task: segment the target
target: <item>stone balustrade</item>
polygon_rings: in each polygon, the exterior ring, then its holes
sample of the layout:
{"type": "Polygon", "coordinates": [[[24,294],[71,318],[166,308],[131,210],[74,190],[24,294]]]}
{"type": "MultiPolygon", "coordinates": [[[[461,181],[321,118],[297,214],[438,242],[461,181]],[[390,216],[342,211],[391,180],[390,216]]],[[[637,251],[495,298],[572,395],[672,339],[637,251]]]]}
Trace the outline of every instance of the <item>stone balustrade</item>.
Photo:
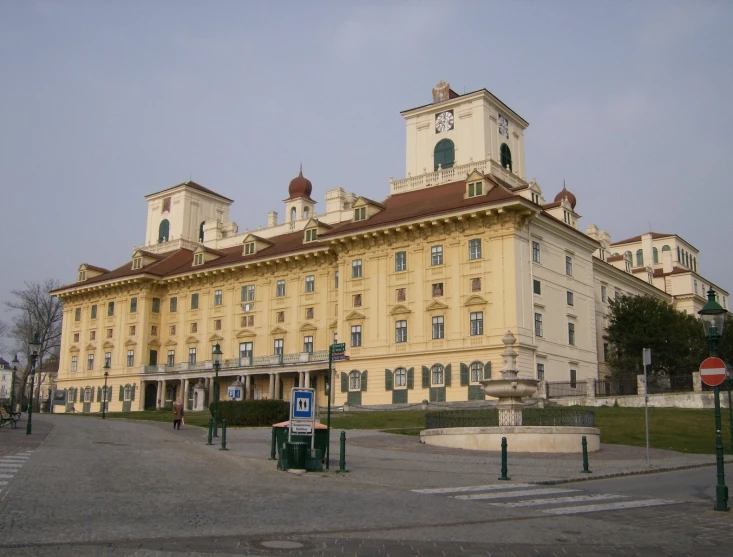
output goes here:
{"type": "MultiPolygon", "coordinates": [[[[228,370],[255,367],[278,367],[288,365],[328,361],[328,350],[320,350],[313,352],[303,352],[278,355],[269,355],[226,359],[222,359],[220,370],[228,370]]],[[[192,363],[187,362],[177,363],[172,366],[166,365],[142,365],[140,373],[145,375],[156,374],[165,374],[205,370],[213,370],[213,360],[208,360],[192,363]]]]}
{"type": "Polygon", "coordinates": [[[411,176],[398,180],[390,180],[390,188],[391,194],[402,193],[424,188],[462,180],[475,169],[484,174],[493,174],[514,188],[525,184],[524,180],[501,166],[498,162],[491,159],[487,159],[482,161],[472,162],[415,176],[411,176]]]}

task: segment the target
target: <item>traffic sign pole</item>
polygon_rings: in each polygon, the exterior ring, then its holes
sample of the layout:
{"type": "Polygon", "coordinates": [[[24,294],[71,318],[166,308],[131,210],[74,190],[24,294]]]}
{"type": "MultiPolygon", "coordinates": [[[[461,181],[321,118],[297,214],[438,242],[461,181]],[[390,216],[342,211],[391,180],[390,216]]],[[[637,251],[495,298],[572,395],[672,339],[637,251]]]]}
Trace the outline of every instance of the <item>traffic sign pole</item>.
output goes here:
{"type": "Polygon", "coordinates": [[[645,389],[645,417],[646,439],[646,465],[650,467],[649,444],[649,428],[648,405],[648,381],[647,366],[651,364],[651,350],[644,347],[643,352],[644,381],[645,389]]]}
{"type": "Polygon", "coordinates": [[[328,400],[327,405],[327,438],[326,453],[325,457],[326,461],[326,469],[329,470],[330,448],[331,413],[331,400],[332,392],[331,394],[332,372],[332,345],[329,345],[328,375],[327,379],[326,388],[328,400]]]}
{"type": "MultiPolygon", "coordinates": [[[[716,462],[717,472],[716,501],[714,510],[719,511],[728,511],[728,489],[725,483],[725,474],[722,435],[722,425],[720,401],[720,391],[719,386],[726,378],[727,372],[727,368],[724,362],[719,358],[713,356],[705,359],[701,364],[699,369],[701,381],[709,386],[714,387],[715,422],[716,434],[716,462]]],[[[711,344],[711,352],[715,354],[717,352],[711,344]]]]}

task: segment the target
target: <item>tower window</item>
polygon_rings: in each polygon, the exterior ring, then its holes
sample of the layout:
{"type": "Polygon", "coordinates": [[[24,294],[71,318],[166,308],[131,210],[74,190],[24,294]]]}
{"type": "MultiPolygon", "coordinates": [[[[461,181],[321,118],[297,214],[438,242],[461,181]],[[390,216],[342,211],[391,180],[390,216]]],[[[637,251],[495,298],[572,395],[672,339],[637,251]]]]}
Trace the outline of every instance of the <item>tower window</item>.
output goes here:
{"type": "Polygon", "coordinates": [[[443,139],[437,143],[434,152],[434,171],[437,171],[439,168],[444,169],[453,167],[455,163],[455,150],[454,143],[448,139],[443,139]]]}
{"type": "Polygon", "coordinates": [[[503,143],[500,148],[500,158],[501,166],[512,172],[512,163],[511,152],[507,144],[503,143]]]}
{"type": "Polygon", "coordinates": [[[159,234],[158,243],[165,242],[169,240],[169,231],[170,225],[168,219],[163,219],[159,226],[159,234]]]}

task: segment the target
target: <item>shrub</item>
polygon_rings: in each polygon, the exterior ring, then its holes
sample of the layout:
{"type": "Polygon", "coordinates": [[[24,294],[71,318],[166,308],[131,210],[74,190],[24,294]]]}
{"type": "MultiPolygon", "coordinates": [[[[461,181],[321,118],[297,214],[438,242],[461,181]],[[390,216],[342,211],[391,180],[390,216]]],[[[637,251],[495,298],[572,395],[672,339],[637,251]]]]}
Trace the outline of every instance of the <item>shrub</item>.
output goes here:
{"type": "MultiPolygon", "coordinates": [[[[288,401],[278,400],[248,400],[244,401],[219,401],[218,419],[226,419],[227,426],[245,426],[249,427],[266,426],[270,426],[276,423],[288,420],[290,406],[288,401]]],[[[210,405],[210,411],[213,416],[213,405],[210,405]]]]}

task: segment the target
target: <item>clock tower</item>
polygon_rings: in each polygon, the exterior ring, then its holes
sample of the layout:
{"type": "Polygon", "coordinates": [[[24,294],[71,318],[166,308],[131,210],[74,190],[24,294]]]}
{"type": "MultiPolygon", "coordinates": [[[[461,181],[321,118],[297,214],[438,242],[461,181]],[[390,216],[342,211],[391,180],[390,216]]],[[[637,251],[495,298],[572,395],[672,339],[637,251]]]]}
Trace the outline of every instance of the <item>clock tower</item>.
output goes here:
{"type": "MultiPolygon", "coordinates": [[[[460,95],[451,89],[448,83],[440,82],[432,91],[433,103],[401,112],[406,122],[406,176],[412,177],[447,169],[491,160],[516,177],[525,180],[524,131],[529,125],[526,121],[486,89],[460,95]]],[[[488,173],[491,165],[486,163],[483,170],[488,173]]]]}

